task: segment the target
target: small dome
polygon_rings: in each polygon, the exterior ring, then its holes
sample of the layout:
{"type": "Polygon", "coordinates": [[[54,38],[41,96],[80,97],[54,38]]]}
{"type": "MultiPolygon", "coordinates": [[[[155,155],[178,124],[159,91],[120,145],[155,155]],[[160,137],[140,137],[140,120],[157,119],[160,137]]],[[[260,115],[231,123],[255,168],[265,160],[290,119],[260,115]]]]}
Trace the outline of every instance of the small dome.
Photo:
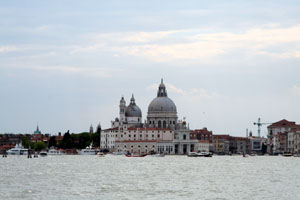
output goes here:
{"type": "Polygon", "coordinates": [[[128,117],[142,117],[142,113],[140,108],[135,104],[135,100],[133,94],[131,100],[131,101],[127,108],[126,107],[125,116],[128,117]]]}
{"type": "Polygon", "coordinates": [[[125,115],[127,117],[141,117],[142,115],[142,113],[140,109],[137,105],[130,105],[126,108],[125,115]]]}

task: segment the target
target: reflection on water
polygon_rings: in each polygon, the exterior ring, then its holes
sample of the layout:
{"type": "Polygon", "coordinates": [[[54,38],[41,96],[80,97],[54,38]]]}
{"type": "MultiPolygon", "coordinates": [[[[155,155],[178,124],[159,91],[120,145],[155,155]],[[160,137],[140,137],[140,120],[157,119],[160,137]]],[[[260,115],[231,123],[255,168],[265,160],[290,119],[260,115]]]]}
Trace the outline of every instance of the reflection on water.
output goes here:
{"type": "Polygon", "coordinates": [[[215,156],[211,158],[194,158],[182,156],[131,158],[120,156],[107,155],[106,157],[88,156],[51,156],[28,159],[24,156],[10,156],[6,158],[0,158],[0,199],[65,199],[143,199],[268,199],[300,199],[300,158],[290,157],[283,157],[259,156],[243,158],[242,156],[215,156]]]}

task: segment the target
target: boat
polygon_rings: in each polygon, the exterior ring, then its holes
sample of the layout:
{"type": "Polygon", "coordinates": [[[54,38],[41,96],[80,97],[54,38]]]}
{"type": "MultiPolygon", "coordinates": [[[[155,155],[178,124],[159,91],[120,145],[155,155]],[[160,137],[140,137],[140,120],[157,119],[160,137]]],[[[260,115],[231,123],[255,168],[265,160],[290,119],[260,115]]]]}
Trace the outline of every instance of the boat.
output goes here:
{"type": "Polygon", "coordinates": [[[58,149],[52,148],[48,151],[48,155],[65,155],[66,154],[64,150],[62,149],[58,149]]]}
{"type": "Polygon", "coordinates": [[[42,151],[38,154],[41,156],[47,156],[48,154],[48,152],[43,150],[44,151],[42,151]]]}
{"type": "Polygon", "coordinates": [[[127,154],[124,156],[129,157],[144,157],[147,155],[145,154],[136,154],[130,153],[132,154],[127,154]]]}
{"type": "Polygon", "coordinates": [[[28,149],[23,147],[21,143],[20,144],[16,144],[14,148],[8,150],[7,153],[9,155],[28,155],[28,149]]]}
{"type": "Polygon", "coordinates": [[[89,147],[88,145],[85,149],[81,149],[80,152],[78,149],[77,152],[80,156],[81,155],[95,155],[100,151],[92,148],[92,142],[89,147]]]}
{"type": "Polygon", "coordinates": [[[300,154],[294,154],[294,157],[300,157],[300,154]]]}
{"type": "Polygon", "coordinates": [[[189,152],[187,156],[190,157],[212,157],[212,154],[209,152],[189,152]]]}
{"type": "Polygon", "coordinates": [[[105,157],[105,154],[103,152],[99,152],[97,153],[98,157],[105,157]]]}
{"type": "Polygon", "coordinates": [[[282,156],[289,157],[293,156],[292,153],[283,153],[282,156]]]}

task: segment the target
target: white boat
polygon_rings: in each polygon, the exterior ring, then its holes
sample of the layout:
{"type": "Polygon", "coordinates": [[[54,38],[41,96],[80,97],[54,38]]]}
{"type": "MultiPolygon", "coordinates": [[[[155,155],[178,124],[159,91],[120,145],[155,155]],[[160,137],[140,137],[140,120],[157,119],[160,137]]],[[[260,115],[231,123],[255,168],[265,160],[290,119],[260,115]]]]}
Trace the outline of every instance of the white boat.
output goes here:
{"type": "Polygon", "coordinates": [[[90,146],[86,147],[86,148],[79,151],[78,149],[77,152],[79,155],[96,155],[98,151],[99,150],[93,149],[92,148],[92,143],[90,146]]]}
{"type": "Polygon", "coordinates": [[[189,152],[187,156],[190,157],[212,157],[212,154],[209,152],[189,152]]]}
{"type": "Polygon", "coordinates": [[[58,149],[52,148],[48,151],[48,155],[65,155],[66,154],[64,150],[62,149],[58,149]]]}
{"type": "Polygon", "coordinates": [[[98,157],[105,157],[105,154],[103,152],[99,152],[97,153],[98,157]]]}
{"type": "Polygon", "coordinates": [[[25,148],[21,145],[23,144],[16,144],[14,148],[8,150],[7,153],[9,155],[28,155],[28,149],[25,148]]]}
{"type": "Polygon", "coordinates": [[[47,156],[48,155],[47,151],[44,151],[44,150],[40,152],[39,155],[42,156],[47,156]]]}

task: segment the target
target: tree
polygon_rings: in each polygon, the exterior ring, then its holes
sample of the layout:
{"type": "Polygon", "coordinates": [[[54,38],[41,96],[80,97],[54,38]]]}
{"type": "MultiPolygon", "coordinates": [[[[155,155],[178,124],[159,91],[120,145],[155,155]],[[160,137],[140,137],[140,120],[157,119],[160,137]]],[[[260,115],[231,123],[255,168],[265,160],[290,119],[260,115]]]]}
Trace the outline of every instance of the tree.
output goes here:
{"type": "Polygon", "coordinates": [[[53,146],[56,147],[57,146],[56,137],[57,136],[51,136],[49,142],[48,146],[49,148],[53,146]]]}
{"type": "Polygon", "coordinates": [[[34,145],[34,150],[36,151],[40,151],[46,148],[46,144],[43,142],[36,142],[34,145]]]}
{"type": "Polygon", "coordinates": [[[23,136],[21,139],[22,145],[26,148],[28,148],[30,144],[28,138],[29,137],[23,136]]]}
{"type": "Polygon", "coordinates": [[[93,134],[92,135],[92,139],[94,148],[95,147],[99,147],[100,145],[99,146],[100,142],[100,134],[96,133],[95,133],[93,134]]]}
{"type": "Polygon", "coordinates": [[[79,136],[78,141],[79,139],[78,148],[82,149],[85,148],[90,145],[90,144],[92,140],[92,139],[89,133],[85,132],[84,133],[80,133],[79,136]]]}
{"type": "Polygon", "coordinates": [[[60,147],[65,149],[69,149],[74,148],[74,144],[72,140],[71,136],[69,132],[69,129],[64,135],[62,141],[61,140],[61,145],[60,147]]]}

